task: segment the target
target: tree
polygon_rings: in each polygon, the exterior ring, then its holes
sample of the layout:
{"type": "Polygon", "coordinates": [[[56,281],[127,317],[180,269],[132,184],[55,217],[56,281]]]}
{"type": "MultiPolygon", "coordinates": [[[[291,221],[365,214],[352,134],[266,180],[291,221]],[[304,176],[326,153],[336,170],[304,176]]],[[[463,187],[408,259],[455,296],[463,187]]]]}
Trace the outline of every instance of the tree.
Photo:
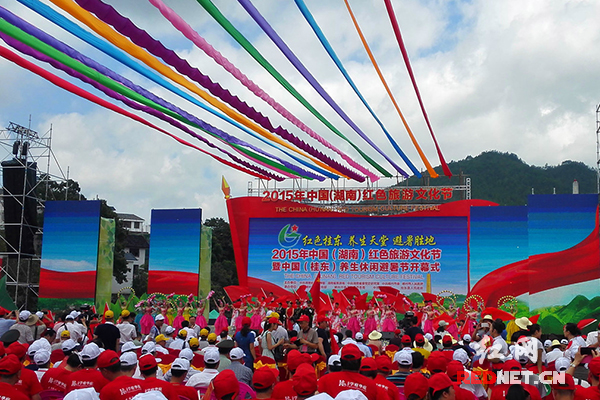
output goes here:
{"type": "Polygon", "coordinates": [[[143,293],[147,293],[148,283],[148,266],[146,263],[138,267],[137,273],[134,274],[133,278],[132,287],[139,298],[143,293]]]}
{"type": "Polygon", "coordinates": [[[203,225],[213,228],[212,247],[211,274],[211,284],[212,288],[215,292],[215,296],[220,297],[227,296],[222,287],[233,285],[238,285],[238,280],[230,228],[229,224],[221,217],[207,219],[203,225]]]}
{"type": "Polygon", "coordinates": [[[38,181],[38,185],[36,188],[36,194],[38,199],[46,201],[47,200],[86,200],[85,196],[81,194],[81,189],[79,183],[71,179],[60,181],[56,181],[51,179],[50,175],[46,174],[42,174],[38,181]]]}

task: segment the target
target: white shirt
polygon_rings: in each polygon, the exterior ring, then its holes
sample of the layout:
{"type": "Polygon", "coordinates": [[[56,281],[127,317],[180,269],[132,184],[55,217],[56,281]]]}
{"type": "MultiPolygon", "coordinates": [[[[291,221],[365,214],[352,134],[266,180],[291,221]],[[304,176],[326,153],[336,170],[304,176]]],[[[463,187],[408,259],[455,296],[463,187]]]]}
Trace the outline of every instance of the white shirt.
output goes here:
{"type": "Polygon", "coordinates": [[[129,323],[128,321],[125,321],[120,324],[116,325],[120,332],[120,343],[123,344],[129,342],[131,342],[136,339],[137,335],[136,330],[134,325],[129,323]]]}
{"type": "Polygon", "coordinates": [[[172,341],[168,347],[169,348],[175,350],[181,350],[184,348],[186,348],[186,342],[182,339],[178,337],[172,341]]]}
{"type": "Polygon", "coordinates": [[[557,348],[547,353],[546,358],[547,362],[550,363],[556,361],[558,358],[563,357],[563,352],[559,349],[561,348],[557,348]]]}
{"type": "Polygon", "coordinates": [[[60,337],[61,333],[65,330],[70,331],[70,338],[79,343],[80,343],[86,334],[86,328],[82,325],[78,323],[72,322],[66,322],[57,332],[57,336],[60,337]]]}
{"type": "Polygon", "coordinates": [[[585,347],[586,345],[585,341],[581,336],[577,336],[577,337],[572,338],[569,343],[569,347],[565,350],[564,355],[565,357],[570,359],[573,360],[575,355],[578,351],[580,347],[585,347]]]}
{"type": "Polygon", "coordinates": [[[508,344],[506,342],[501,336],[496,336],[493,341],[492,348],[496,349],[500,355],[505,356],[509,354],[508,344]]]}
{"type": "Polygon", "coordinates": [[[43,376],[48,370],[47,368],[40,368],[34,372],[36,373],[36,374],[39,381],[41,381],[43,376]]]}
{"type": "MultiPolygon", "coordinates": [[[[488,396],[486,391],[482,385],[477,383],[462,383],[459,386],[464,389],[468,390],[471,392],[479,399],[487,398],[488,396]]],[[[465,371],[464,371],[468,378],[467,378],[469,382],[471,381],[472,372],[468,370],[465,367],[465,371]]]]}
{"type": "Polygon", "coordinates": [[[187,332],[187,334],[186,338],[189,342],[189,339],[193,337],[197,337],[197,335],[196,331],[192,328],[186,327],[188,328],[184,328],[180,329],[183,330],[187,332]]]}
{"type": "Polygon", "coordinates": [[[586,346],[589,347],[598,343],[598,337],[599,331],[593,331],[588,334],[586,341],[586,346]]]}
{"type": "Polygon", "coordinates": [[[196,388],[207,388],[214,377],[220,373],[217,369],[210,369],[206,368],[201,372],[190,377],[185,386],[190,386],[196,388]]]}

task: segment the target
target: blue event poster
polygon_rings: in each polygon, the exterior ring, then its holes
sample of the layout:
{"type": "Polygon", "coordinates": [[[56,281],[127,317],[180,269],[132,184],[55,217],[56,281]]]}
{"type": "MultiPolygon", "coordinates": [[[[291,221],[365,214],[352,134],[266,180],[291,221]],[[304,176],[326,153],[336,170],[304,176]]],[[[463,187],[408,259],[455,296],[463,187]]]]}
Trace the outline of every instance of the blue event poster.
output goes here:
{"type": "Polygon", "coordinates": [[[379,286],[392,286],[407,294],[426,291],[427,274],[430,274],[432,294],[447,289],[457,294],[466,294],[468,275],[468,226],[466,217],[378,217],[350,218],[254,218],[250,219],[248,262],[248,275],[276,284],[288,290],[294,290],[301,285],[311,285],[317,273],[321,271],[321,290],[325,293],[356,285],[360,290],[372,292],[379,286]]]}

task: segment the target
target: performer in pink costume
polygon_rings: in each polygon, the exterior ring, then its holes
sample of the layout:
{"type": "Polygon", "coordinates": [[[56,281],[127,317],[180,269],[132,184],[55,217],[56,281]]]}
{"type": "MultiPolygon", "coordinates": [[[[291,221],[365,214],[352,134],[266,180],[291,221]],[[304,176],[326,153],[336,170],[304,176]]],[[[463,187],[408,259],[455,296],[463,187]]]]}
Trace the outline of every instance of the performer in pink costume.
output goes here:
{"type": "Polygon", "coordinates": [[[382,321],[382,332],[394,332],[397,326],[396,317],[395,312],[392,310],[387,310],[384,315],[384,319],[382,321]]]}
{"type": "Polygon", "coordinates": [[[435,317],[435,311],[430,303],[423,308],[423,314],[422,329],[424,333],[429,333],[432,335],[436,334],[435,333],[433,325],[433,320],[435,317]]]}
{"type": "Polygon", "coordinates": [[[149,334],[151,329],[154,324],[154,319],[152,315],[153,309],[152,305],[151,307],[149,302],[148,301],[148,305],[145,309],[145,313],[140,320],[141,335],[147,335],[149,334]]]}
{"type": "Polygon", "coordinates": [[[375,318],[375,312],[373,309],[369,309],[368,311],[367,309],[367,317],[364,326],[364,333],[363,333],[365,337],[369,335],[372,331],[377,330],[377,322],[375,318]]]}
{"type": "Polygon", "coordinates": [[[223,300],[219,299],[215,300],[215,304],[218,310],[219,315],[215,321],[214,327],[217,334],[221,333],[224,329],[228,329],[229,325],[227,319],[224,315],[228,308],[226,303],[223,300]]]}
{"type": "Polygon", "coordinates": [[[252,330],[261,330],[262,314],[262,309],[263,309],[262,305],[258,305],[260,306],[252,307],[251,326],[250,326],[252,330]]]}
{"type": "Polygon", "coordinates": [[[361,325],[358,317],[360,312],[358,310],[352,309],[350,310],[349,311],[350,319],[349,319],[346,327],[347,329],[352,331],[353,337],[355,336],[358,331],[359,333],[361,329],[361,325]]]}
{"type": "Polygon", "coordinates": [[[183,314],[185,309],[185,303],[184,305],[180,298],[178,301],[177,311],[177,315],[174,319],[173,321],[173,325],[172,325],[177,331],[181,329],[182,325],[181,325],[184,320],[183,314]]]}
{"type": "Polygon", "coordinates": [[[200,328],[204,328],[208,326],[208,324],[205,317],[204,318],[205,306],[205,300],[203,299],[198,302],[198,306],[196,320],[196,325],[200,327],[200,328]]]}

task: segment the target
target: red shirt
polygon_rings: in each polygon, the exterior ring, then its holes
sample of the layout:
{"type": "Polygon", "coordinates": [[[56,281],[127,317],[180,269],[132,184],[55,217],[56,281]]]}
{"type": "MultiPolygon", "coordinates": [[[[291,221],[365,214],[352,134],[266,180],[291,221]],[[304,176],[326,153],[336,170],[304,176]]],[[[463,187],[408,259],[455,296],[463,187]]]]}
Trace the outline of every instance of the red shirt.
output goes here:
{"type": "Polygon", "coordinates": [[[62,368],[50,368],[43,376],[40,382],[43,389],[46,390],[54,390],[66,393],[67,386],[70,381],[70,376],[73,372],[62,368]]]}
{"type": "Polygon", "coordinates": [[[13,387],[29,398],[39,393],[43,390],[40,384],[35,372],[26,368],[21,368],[21,376],[18,382],[13,387]]]}
{"type": "Polygon", "coordinates": [[[455,392],[455,399],[458,400],[477,400],[477,399],[474,394],[470,391],[466,389],[460,387],[457,383],[453,383],[454,388],[455,392]]]}
{"type": "MultiPolygon", "coordinates": [[[[509,384],[500,384],[493,387],[491,393],[490,400],[505,400],[507,392],[511,385],[509,384]]],[[[531,400],[542,400],[538,389],[534,386],[527,384],[521,383],[524,389],[529,393],[531,400]]]]}
{"type": "Polygon", "coordinates": [[[383,375],[379,374],[378,374],[374,380],[377,386],[387,390],[387,393],[390,399],[391,400],[398,400],[400,399],[400,395],[398,387],[391,382],[386,379],[383,375]]]}
{"type": "Polygon", "coordinates": [[[352,389],[361,391],[370,400],[377,400],[377,386],[373,380],[362,375],[356,372],[348,371],[332,372],[324,376],[318,381],[318,391],[326,393],[335,398],[341,391],[352,389]]]}
{"type": "Polygon", "coordinates": [[[29,397],[28,397],[20,391],[16,389],[11,385],[5,382],[0,382],[0,399],[5,400],[29,400],[29,397]]]}
{"type": "Polygon", "coordinates": [[[190,387],[177,383],[171,383],[176,394],[180,396],[186,397],[191,400],[194,400],[198,398],[198,391],[192,387],[190,387]]]}
{"type": "Polygon", "coordinates": [[[580,386],[576,386],[575,396],[575,400],[600,400],[600,390],[598,387],[594,386],[586,388],[584,388],[580,386]]]}
{"type": "Polygon", "coordinates": [[[288,379],[290,380],[283,381],[276,384],[272,393],[272,398],[276,399],[287,400],[297,400],[298,395],[293,388],[293,383],[292,379],[288,379]]]}
{"type": "Polygon", "coordinates": [[[172,400],[178,400],[178,395],[170,383],[155,377],[148,377],[141,382],[144,392],[152,391],[153,390],[160,391],[167,399],[172,400]]]}
{"type": "Polygon", "coordinates": [[[145,391],[142,385],[144,381],[123,375],[118,377],[111,382],[108,383],[100,392],[100,400],[128,400],[132,398],[136,395],[145,391]]]}
{"type": "Polygon", "coordinates": [[[87,368],[71,373],[67,386],[66,393],[76,389],[80,389],[92,387],[97,391],[95,392],[100,392],[104,386],[110,382],[105,378],[104,378],[100,371],[96,369],[87,368]]]}

